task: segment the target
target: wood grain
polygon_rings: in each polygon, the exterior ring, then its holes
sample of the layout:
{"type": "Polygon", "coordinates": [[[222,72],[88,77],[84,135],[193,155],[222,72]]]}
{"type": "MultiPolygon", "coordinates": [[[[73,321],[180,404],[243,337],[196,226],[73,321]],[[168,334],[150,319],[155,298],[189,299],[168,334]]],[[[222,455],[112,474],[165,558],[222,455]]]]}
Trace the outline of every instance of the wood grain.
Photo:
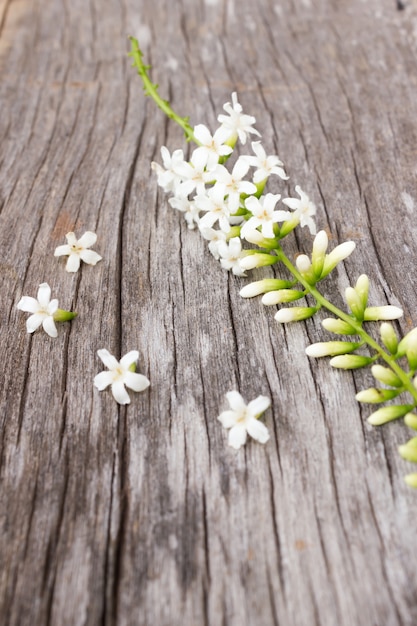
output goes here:
{"type": "MultiPolygon", "coordinates": [[[[163,144],[171,149],[184,146],[182,135],[145,98],[127,56],[127,34],[138,37],[154,70],[154,78],[181,114],[191,114],[191,122],[211,125],[234,89],[247,112],[256,116],[267,150],[279,153],[291,177],[286,193],[299,183],[319,205],[318,224],[332,233],[334,243],[353,238],[358,250],[326,285],[328,295],[341,303],[340,291],[365,271],[372,277],[372,303],[400,304],[404,309],[403,332],[416,324],[417,200],[417,3],[373,0],[282,0],[118,1],[4,0],[0,4],[0,234],[1,302],[0,469],[0,613],[6,625],[263,626],[411,626],[417,623],[417,580],[415,554],[417,498],[402,480],[410,468],[396,453],[409,434],[400,422],[376,430],[365,423],[368,412],[356,403],[354,393],[371,382],[368,372],[353,374],[331,370],[328,363],[311,361],[303,354],[306,344],[326,337],[318,320],[280,328],[273,319],[274,309],[238,297],[239,288],[247,281],[223,273],[196,232],[190,232],[159,190],[149,168],[163,144]],[[273,398],[265,419],[272,436],[266,447],[251,442],[238,454],[226,445],[226,434],[216,419],[227,391],[236,387],[248,400],[262,393],[273,398]],[[96,391],[91,382],[101,366],[95,351],[104,347],[119,356],[134,348],[140,351],[139,370],[151,379],[149,391],[133,395],[129,407],[118,407],[109,393],[96,391]],[[58,339],[25,333],[25,316],[15,308],[21,295],[33,295],[42,281],[48,281],[61,307],[79,311],[76,321],[60,326],[58,339]],[[52,252],[70,229],[79,233],[96,230],[102,262],[70,276],[52,252]]],[[[308,232],[288,244],[291,252],[311,246],[308,232]]]]}

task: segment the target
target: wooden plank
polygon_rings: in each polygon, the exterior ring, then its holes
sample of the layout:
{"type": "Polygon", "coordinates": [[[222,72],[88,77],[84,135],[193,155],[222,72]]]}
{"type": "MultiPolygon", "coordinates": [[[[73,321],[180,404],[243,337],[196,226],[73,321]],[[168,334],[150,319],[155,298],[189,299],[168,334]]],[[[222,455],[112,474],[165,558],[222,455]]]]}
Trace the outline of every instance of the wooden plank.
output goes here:
{"type": "MultiPolygon", "coordinates": [[[[0,610],[3,624],[267,625],[304,626],[411,625],[417,622],[415,550],[416,495],[402,481],[409,468],[397,455],[397,446],[408,438],[407,428],[398,423],[374,430],[353,395],[371,382],[369,374],[331,371],[327,363],[307,360],[305,345],[327,337],[318,320],[282,328],[275,323],[272,310],[237,295],[246,281],[223,273],[196,232],[190,232],[158,188],[149,168],[163,144],[172,149],[185,146],[180,132],[147,102],[126,57],[128,33],[139,37],[162,90],[182,114],[191,114],[191,122],[214,124],[222,105],[236,89],[245,109],[256,116],[267,148],[281,156],[291,177],[285,193],[299,183],[319,205],[318,224],[332,232],[334,243],[354,238],[357,250],[326,288],[333,299],[364,270],[372,277],[372,301],[402,305],[406,314],[400,325],[404,332],[416,324],[416,289],[412,278],[417,260],[415,226],[417,118],[416,84],[417,4],[353,0],[330,3],[319,0],[166,2],[31,2],[16,0],[0,4],[1,115],[0,120],[1,381],[0,610]],[[231,450],[216,416],[224,407],[224,393],[237,387],[248,400],[262,393],[273,399],[265,420],[272,436],[266,447],[251,443],[238,453],[231,450]],[[138,348],[140,370],[152,380],[150,390],[133,396],[129,407],[118,407],[109,393],[93,390],[93,377],[102,368],[95,351],[105,347],[118,356],[138,348]],[[25,333],[25,316],[15,308],[21,295],[33,295],[42,281],[48,282],[63,308],[78,310],[79,318],[60,327],[58,339],[25,333]],[[96,230],[102,262],[71,277],[52,253],[70,229],[79,233],[96,230]]],[[[303,231],[288,249],[309,249],[311,238],[303,231]]]]}

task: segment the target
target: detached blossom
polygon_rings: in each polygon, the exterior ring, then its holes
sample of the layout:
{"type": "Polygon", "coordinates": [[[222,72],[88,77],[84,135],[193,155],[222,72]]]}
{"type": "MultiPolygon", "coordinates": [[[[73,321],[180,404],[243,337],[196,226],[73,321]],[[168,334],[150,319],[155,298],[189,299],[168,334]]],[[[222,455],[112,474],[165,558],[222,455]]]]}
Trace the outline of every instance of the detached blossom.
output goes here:
{"type": "Polygon", "coordinates": [[[260,396],[247,405],[238,391],[232,391],[225,394],[231,410],[227,410],[223,412],[218,416],[218,420],[222,423],[223,427],[230,430],[228,438],[228,444],[233,448],[238,449],[246,443],[247,435],[248,434],[260,443],[266,443],[269,439],[268,429],[258,418],[270,405],[270,399],[265,396],[260,396]]]}
{"type": "Polygon", "coordinates": [[[234,237],[227,243],[224,241],[218,241],[217,250],[220,257],[220,262],[222,267],[227,270],[232,270],[233,274],[237,276],[246,276],[244,269],[241,267],[240,262],[244,255],[242,248],[240,237],[234,237]]]}
{"type": "Polygon", "coordinates": [[[58,299],[51,300],[51,291],[50,286],[46,283],[42,283],[39,287],[36,300],[34,297],[23,296],[17,305],[18,309],[32,314],[26,321],[27,332],[32,333],[42,325],[45,332],[51,337],[57,337],[57,331],[54,320],[54,315],[58,309],[58,299]]]}
{"type": "Polygon", "coordinates": [[[194,136],[201,144],[195,151],[196,153],[204,155],[207,167],[209,170],[215,167],[221,157],[230,155],[233,151],[232,147],[225,144],[225,142],[229,136],[228,130],[222,127],[217,129],[213,136],[205,125],[200,124],[194,127],[194,136]]]}
{"type": "Polygon", "coordinates": [[[289,198],[283,199],[282,202],[287,205],[290,209],[294,210],[297,217],[299,217],[301,226],[308,226],[309,230],[312,235],[316,235],[316,226],[313,217],[316,213],[316,207],[312,201],[309,198],[306,193],[302,191],[298,184],[295,188],[296,193],[298,193],[301,199],[289,198]]]}
{"type": "Polygon", "coordinates": [[[253,182],[257,184],[265,180],[272,174],[277,174],[280,178],[285,180],[289,178],[286,174],[283,168],[283,164],[277,156],[267,156],[265,151],[260,141],[252,142],[252,148],[256,156],[246,156],[242,157],[249,163],[249,165],[256,168],[253,178],[253,182]]]}
{"type": "Polygon", "coordinates": [[[101,391],[105,389],[110,385],[114,399],[120,404],[130,404],[130,398],[125,388],[125,386],[134,391],[139,392],[145,390],[150,384],[149,380],[143,375],[137,373],[131,369],[135,364],[139,356],[138,351],[130,351],[119,361],[105,349],[99,349],[97,354],[109,371],[104,371],[96,375],[94,379],[94,385],[101,391]]]}
{"type": "Polygon", "coordinates": [[[236,92],[232,92],[232,104],[228,103],[224,104],[223,108],[228,115],[220,114],[217,119],[221,123],[223,128],[227,129],[229,133],[229,140],[234,141],[238,137],[242,144],[246,144],[247,135],[251,133],[260,136],[260,134],[253,126],[257,120],[253,117],[242,113],[242,107],[238,101],[236,92]]]}
{"type": "Polygon", "coordinates": [[[74,233],[70,232],[66,234],[67,244],[59,246],[55,249],[54,256],[69,256],[66,265],[66,272],[75,272],[79,269],[81,260],[86,263],[94,266],[103,258],[97,253],[88,249],[96,243],[97,235],[90,231],[86,231],[79,240],[77,240],[74,233]]]}
{"type": "Polygon", "coordinates": [[[245,202],[246,208],[252,213],[252,217],[244,224],[241,230],[241,236],[245,238],[247,233],[261,227],[262,236],[266,238],[274,238],[275,234],[273,228],[275,222],[282,222],[290,218],[291,214],[287,211],[278,210],[274,211],[275,206],[281,197],[279,194],[273,194],[269,193],[259,199],[254,196],[248,197],[245,202]]]}
{"type": "Polygon", "coordinates": [[[151,162],[151,167],[157,174],[157,181],[159,186],[166,192],[176,193],[176,189],[181,181],[180,177],[176,171],[177,166],[184,162],[183,150],[179,149],[174,151],[171,156],[168,149],[163,145],[161,148],[161,154],[163,161],[163,167],[155,162],[151,162]]]}

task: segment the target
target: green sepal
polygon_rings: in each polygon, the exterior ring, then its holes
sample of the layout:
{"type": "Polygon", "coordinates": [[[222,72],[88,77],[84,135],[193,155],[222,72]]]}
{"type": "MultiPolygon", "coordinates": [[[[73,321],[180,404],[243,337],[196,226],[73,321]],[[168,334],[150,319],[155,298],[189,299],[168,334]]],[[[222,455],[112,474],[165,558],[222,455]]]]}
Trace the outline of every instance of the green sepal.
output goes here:
{"type": "Polygon", "coordinates": [[[64,322],[73,320],[78,314],[76,312],[66,311],[61,309],[57,309],[53,316],[54,321],[59,322],[64,322]]]}
{"type": "Polygon", "coordinates": [[[129,366],[128,370],[132,372],[136,372],[136,363],[134,362],[129,366]]]}

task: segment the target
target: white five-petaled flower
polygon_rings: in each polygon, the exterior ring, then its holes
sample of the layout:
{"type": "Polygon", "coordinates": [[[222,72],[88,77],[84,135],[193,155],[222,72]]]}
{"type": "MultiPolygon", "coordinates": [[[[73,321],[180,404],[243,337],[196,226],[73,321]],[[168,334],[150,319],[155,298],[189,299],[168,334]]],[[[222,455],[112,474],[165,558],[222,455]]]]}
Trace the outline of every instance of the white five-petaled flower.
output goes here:
{"type": "Polygon", "coordinates": [[[316,213],[316,206],[309,198],[307,194],[297,185],[295,188],[296,193],[298,193],[301,199],[291,198],[286,198],[281,201],[289,207],[289,208],[295,211],[295,215],[300,218],[300,226],[308,226],[309,230],[312,235],[316,235],[316,226],[313,217],[316,213]]]}
{"type": "Polygon", "coordinates": [[[223,125],[221,126],[229,131],[229,138],[233,140],[238,137],[242,144],[246,144],[247,135],[251,133],[260,136],[260,134],[253,126],[257,120],[252,116],[248,115],[242,113],[242,107],[238,101],[236,92],[232,92],[232,104],[228,103],[224,104],[223,108],[228,115],[220,114],[217,119],[223,125]]]}
{"type": "Polygon", "coordinates": [[[169,150],[163,145],[160,150],[163,162],[163,167],[159,164],[155,162],[151,162],[151,167],[157,174],[157,181],[159,186],[166,192],[171,192],[175,193],[178,186],[182,179],[176,171],[177,166],[184,162],[184,155],[182,149],[177,149],[170,155],[169,150]]]}
{"type": "Polygon", "coordinates": [[[209,170],[216,166],[220,157],[227,156],[233,152],[233,148],[225,143],[229,136],[228,130],[222,127],[218,128],[212,136],[208,128],[204,124],[200,124],[194,127],[194,135],[201,145],[194,151],[204,155],[206,160],[206,165],[209,170]]]}
{"type": "Polygon", "coordinates": [[[249,165],[256,168],[253,177],[253,183],[259,183],[265,180],[272,174],[276,174],[282,179],[286,180],[288,177],[283,168],[283,164],[279,158],[275,155],[267,156],[265,151],[260,141],[252,142],[252,148],[256,156],[246,156],[242,157],[249,163],[249,165]]]}
{"type": "Polygon", "coordinates": [[[195,204],[200,210],[205,211],[205,215],[200,220],[200,225],[203,227],[211,227],[218,221],[221,230],[227,233],[230,231],[230,224],[229,222],[230,212],[228,204],[225,199],[226,189],[223,183],[216,182],[214,186],[208,190],[206,194],[198,195],[195,198],[195,204]]]}
{"type": "Polygon", "coordinates": [[[238,236],[230,239],[228,243],[225,241],[218,241],[217,249],[220,259],[221,266],[227,270],[232,270],[233,274],[237,276],[246,276],[245,270],[240,266],[240,261],[243,257],[241,240],[238,236]]]}
{"type": "Polygon", "coordinates": [[[241,194],[252,194],[257,191],[256,187],[252,182],[244,180],[243,179],[249,168],[249,164],[240,156],[234,165],[234,167],[230,173],[227,168],[222,165],[218,165],[214,171],[214,176],[218,182],[225,185],[225,192],[228,196],[228,206],[231,214],[235,213],[239,208],[241,194]]]}
{"type": "Polygon", "coordinates": [[[254,196],[248,197],[245,202],[245,206],[252,214],[248,221],[242,226],[241,232],[241,236],[245,238],[247,233],[261,227],[261,232],[264,238],[274,238],[273,224],[277,222],[282,222],[290,218],[291,214],[287,211],[280,210],[276,211],[274,209],[276,204],[281,197],[279,194],[269,193],[259,199],[254,196]]]}
{"type": "Polygon", "coordinates": [[[97,354],[109,371],[104,371],[96,375],[94,379],[94,385],[101,391],[105,389],[110,385],[114,399],[120,404],[130,404],[130,398],[125,388],[125,386],[134,391],[139,392],[145,390],[150,384],[149,380],[143,375],[135,372],[130,369],[133,364],[135,364],[139,356],[138,351],[130,351],[119,361],[105,349],[99,349],[97,354]]]}
{"type": "Polygon", "coordinates": [[[260,443],[266,443],[269,438],[268,428],[257,418],[270,406],[270,399],[265,396],[260,396],[247,405],[238,391],[230,391],[226,395],[231,410],[223,411],[218,417],[224,428],[230,429],[228,437],[228,444],[233,448],[238,449],[246,443],[247,435],[248,434],[260,443]]]}
{"type": "Polygon", "coordinates": [[[39,287],[36,300],[34,297],[23,296],[17,305],[18,309],[32,314],[26,321],[27,332],[32,333],[42,325],[43,328],[48,335],[53,338],[57,337],[57,331],[54,320],[54,314],[58,308],[58,299],[51,300],[51,291],[50,286],[46,283],[42,283],[39,287]]]}
{"type": "Polygon", "coordinates": [[[79,270],[81,260],[86,263],[92,265],[96,265],[102,258],[99,254],[88,249],[96,243],[97,235],[91,231],[87,231],[77,240],[74,233],[70,232],[66,234],[67,244],[59,246],[55,249],[54,256],[67,256],[69,257],[66,264],[66,271],[71,272],[75,272],[79,270]]]}

